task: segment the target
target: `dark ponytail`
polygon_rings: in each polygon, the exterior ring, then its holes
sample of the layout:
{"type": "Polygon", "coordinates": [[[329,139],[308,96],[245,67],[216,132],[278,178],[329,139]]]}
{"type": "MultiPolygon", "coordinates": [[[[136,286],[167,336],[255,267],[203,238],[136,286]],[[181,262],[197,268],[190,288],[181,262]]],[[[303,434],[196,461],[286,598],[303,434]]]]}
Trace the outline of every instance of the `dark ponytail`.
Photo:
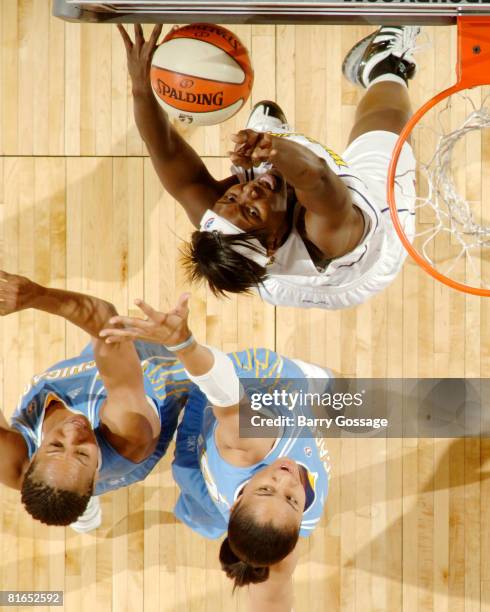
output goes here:
{"type": "Polygon", "coordinates": [[[220,549],[219,558],[222,568],[228,578],[234,580],[234,588],[245,586],[251,583],[258,583],[266,581],[269,576],[269,567],[255,567],[239,559],[233,552],[230,546],[228,536],[223,542],[220,549]]]}
{"type": "Polygon", "coordinates": [[[253,512],[244,503],[240,502],[232,510],[228,525],[228,536],[221,545],[219,557],[222,569],[230,579],[234,580],[234,588],[266,581],[269,576],[269,566],[280,562],[294,550],[299,536],[299,528],[276,527],[271,521],[261,523],[255,518],[253,512]]]}

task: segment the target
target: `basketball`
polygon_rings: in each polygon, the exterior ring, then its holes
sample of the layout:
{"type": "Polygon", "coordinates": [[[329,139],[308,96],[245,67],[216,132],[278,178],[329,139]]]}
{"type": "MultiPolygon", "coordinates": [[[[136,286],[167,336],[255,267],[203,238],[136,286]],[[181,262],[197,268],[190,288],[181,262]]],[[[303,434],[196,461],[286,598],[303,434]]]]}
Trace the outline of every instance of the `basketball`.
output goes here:
{"type": "Polygon", "coordinates": [[[154,53],[150,75],[153,92],[160,104],[170,116],[188,124],[197,125],[212,125],[224,122],[240,110],[250,95],[253,82],[253,71],[247,50],[238,38],[228,29],[211,24],[196,23],[171,30],[154,53]]]}

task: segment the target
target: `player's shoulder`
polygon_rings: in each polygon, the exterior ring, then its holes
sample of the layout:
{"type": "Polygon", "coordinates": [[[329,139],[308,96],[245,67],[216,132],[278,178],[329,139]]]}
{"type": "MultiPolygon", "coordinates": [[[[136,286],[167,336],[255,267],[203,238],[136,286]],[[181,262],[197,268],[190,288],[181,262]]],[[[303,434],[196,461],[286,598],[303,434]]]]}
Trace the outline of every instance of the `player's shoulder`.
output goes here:
{"type": "Polygon", "coordinates": [[[283,358],[273,350],[263,347],[255,347],[238,351],[227,353],[236,369],[241,376],[265,376],[272,375],[283,362],[283,358]]]}

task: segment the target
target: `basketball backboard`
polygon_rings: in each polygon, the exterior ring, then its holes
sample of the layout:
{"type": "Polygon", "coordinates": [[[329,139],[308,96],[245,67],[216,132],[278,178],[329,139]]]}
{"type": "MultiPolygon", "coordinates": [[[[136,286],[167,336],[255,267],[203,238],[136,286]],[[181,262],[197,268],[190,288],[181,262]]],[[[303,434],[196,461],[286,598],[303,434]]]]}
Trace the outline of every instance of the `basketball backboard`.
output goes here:
{"type": "Polygon", "coordinates": [[[136,2],[129,0],[122,0],[110,2],[85,0],[53,0],[53,15],[67,20],[115,23],[119,22],[162,23],[216,22],[225,23],[300,23],[308,24],[327,23],[350,24],[454,24],[458,15],[490,15],[490,0],[402,0],[392,2],[388,0],[297,0],[293,1],[249,0],[156,0],[136,2]]]}

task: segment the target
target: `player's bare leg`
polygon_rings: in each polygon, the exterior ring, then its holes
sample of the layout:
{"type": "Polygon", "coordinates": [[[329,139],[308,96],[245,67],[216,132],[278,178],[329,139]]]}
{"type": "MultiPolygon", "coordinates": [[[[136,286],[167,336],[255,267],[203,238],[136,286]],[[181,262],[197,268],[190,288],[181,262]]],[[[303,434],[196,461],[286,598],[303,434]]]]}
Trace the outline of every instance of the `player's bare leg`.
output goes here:
{"type": "Polygon", "coordinates": [[[420,28],[413,26],[390,26],[380,28],[377,32],[358,42],[349,52],[344,60],[343,69],[344,74],[350,81],[367,89],[366,93],[357,107],[355,121],[349,137],[349,143],[364,133],[377,130],[399,133],[411,115],[412,111],[406,83],[415,75],[416,65],[412,55],[420,28]]]}
{"type": "Polygon", "coordinates": [[[349,144],[357,137],[367,132],[377,130],[389,131],[399,134],[411,116],[412,110],[407,87],[394,82],[385,81],[373,85],[366,93],[359,104],[356,111],[355,122],[349,136],[349,144]]]}

